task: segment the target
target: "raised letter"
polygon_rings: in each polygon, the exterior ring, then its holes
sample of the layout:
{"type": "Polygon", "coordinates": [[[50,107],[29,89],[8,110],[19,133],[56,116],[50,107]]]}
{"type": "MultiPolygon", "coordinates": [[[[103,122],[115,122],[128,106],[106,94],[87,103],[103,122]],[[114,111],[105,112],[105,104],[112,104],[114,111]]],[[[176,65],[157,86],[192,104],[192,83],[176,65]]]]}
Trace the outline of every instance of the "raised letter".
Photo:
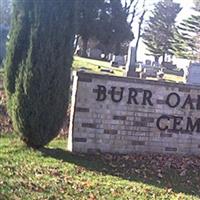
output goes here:
{"type": "Polygon", "coordinates": [[[173,121],[173,126],[172,130],[175,131],[180,131],[182,130],[181,126],[180,128],[176,127],[181,124],[181,122],[183,119],[183,117],[175,116],[173,116],[174,120],[173,121]]]}
{"type": "Polygon", "coordinates": [[[117,103],[121,101],[123,97],[123,93],[124,89],[123,87],[119,88],[122,90],[119,92],[114,91],[116,90],[116,87],[111,87],[111,97],[112,101],[117,103]],[[117,99],[114,97],[118,94],[116,93],[121,93],[118,95],[120,95],[119,99],[117,99]]]}
{"type": "Polygon", "coordinates": [[[143,102],[142,105],[146,105],[148,101],[149,106],[150,105],[153,106],[153,103],[151,102],[152,92],[148,90],[144,90],[143,98],[143,102]]]}
{"type": "Polygon", "coordinates": [[[104,101],[106,98],[106,87],[102,85],[97,85],[98,89],[97,96],[96,100],[99,101],[104,101]]]}
{"type": "Polygon", "coordinates": [[[196,132],[200,132],[200,118],[198,118],[195,122],[195,124],[192,123],[192,120],[189,116],[187,119],[187,124],[186,131],[191,132],[193,132],[195,129],[196,127],[196,132]]]}
{"type": "Polygon", "coordinates": [[[184,109],[187,104],[189,104],[190,108],[190,109],[194,109],[194,105],[193,105],[191,96],[189,95],[188,95],[182,107],[180,107],[184,109]]]}
{"type": "Polygon", "coordinates": [[[170,117],[166,115],[162,115],[162,116],[158,118],[156,124],[158,129],[162,131],[164,131],[168,129],[168,128],[167,124],[163,129],[160,124],[160,123],[162,119],[167,119],[169,122],[170,118],[170,117]]]}
{"type": "Polygon", "coordinates": [[[166,103],[169,107],[174,108],[178,106],[180,102],[180,96],[176,93],[171,93],[167,96],[166,103]],[[170,99],[173,95],[174,96],[176,97],[176,101],[173,106],[172,103],[171,105],[170,99]]]}
{"type": "Polygon", "coordinates": [[[136,89],[134,88],[129,88],[129,95],[127,104],[132,104],[132,99],[137,106],[138,104],[136,97],[137,95],[138,94],[136,89]]]}

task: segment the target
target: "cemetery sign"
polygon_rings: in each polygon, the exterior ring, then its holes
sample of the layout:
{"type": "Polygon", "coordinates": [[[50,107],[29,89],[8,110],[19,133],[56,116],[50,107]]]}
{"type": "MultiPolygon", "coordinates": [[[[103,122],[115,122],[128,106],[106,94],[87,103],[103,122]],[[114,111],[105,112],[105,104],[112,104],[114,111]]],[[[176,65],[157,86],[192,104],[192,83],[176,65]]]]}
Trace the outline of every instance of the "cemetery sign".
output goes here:
{"type": "Polygon", "coordinates": [[[194,154],[200,154],[200,87],[173,83],[168,83],[113,76],[82,73],[78,72],[74,77],[72,104],[72,109],[70,123],[69,150],[79,152],[102,152],[121,153],[144,152],[148,152],[194,154]]]}

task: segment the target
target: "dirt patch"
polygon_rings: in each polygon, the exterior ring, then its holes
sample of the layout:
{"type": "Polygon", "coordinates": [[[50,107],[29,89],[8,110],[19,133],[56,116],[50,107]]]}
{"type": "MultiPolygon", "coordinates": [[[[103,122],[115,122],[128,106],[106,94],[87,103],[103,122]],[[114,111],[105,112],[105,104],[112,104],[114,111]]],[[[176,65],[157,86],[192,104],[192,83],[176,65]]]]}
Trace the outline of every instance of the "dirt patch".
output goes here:
{"type": "Polygon", "coordinates": [[[6,96],[4,91],[2,90],[0,90],[0,133],[10,133],[14,130],[13,129],[12,125],[11,120],[8,115],[6,108],[6,96]]]}

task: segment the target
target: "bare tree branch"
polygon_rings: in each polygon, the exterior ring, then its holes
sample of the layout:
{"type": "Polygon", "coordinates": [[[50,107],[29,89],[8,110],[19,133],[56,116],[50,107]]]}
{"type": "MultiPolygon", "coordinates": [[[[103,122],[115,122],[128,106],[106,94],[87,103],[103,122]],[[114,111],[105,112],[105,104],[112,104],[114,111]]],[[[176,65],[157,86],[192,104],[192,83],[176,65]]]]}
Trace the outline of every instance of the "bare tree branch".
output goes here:
{"type": "Polygon", "coordinates": [[[136,10],[139,0],[137,0],[137,1],[134,6],[133,9],[130,22],[129,21],[130,26],[133,22],[136,14],[136,10]]]}
{"type": "Polygon", "coordinates": [[[144,17],[147,11],[145,8],[145,6],[146,0],[143,1],[143,7],[142,5],[143,11],[139,19],[138,28],[138,34],[135,47],[135,62],[137,62],[137,52],[139,44],[140,39],[142,35],[141,33],[142,31],[142,26],[144,19],[144,17]]]}
{"type": "Polygon", "coordinates": [[[125,0],[125,6],[124,7],[126,11],[129,11],[131,7],[135,0],[125,0]],[[129,3],[128,4],[128,2],[129,2],[129,3]]]}
{"type": "MultiPolygon", "coordinates": [[[[128,5],[128,9],[129,11],[131,7],[135,0],[131,0],[129,6],[128,5]]],[[[138,1],[140,0],[137,0],[136,4],[138,4],[138,1]]]]}
{"type": "Polygon", "coordinates": [[[131,25],[133,22],[136,15],[137,8],[139,1],[140,0],[131,0],[129,9],[128,10],[128,15],[131,15],[129,24],[131,25]],[[131,5],[134,3],[134,6],[131,5]],[[130,8],[133,7],[133,10],[130,8]]]}

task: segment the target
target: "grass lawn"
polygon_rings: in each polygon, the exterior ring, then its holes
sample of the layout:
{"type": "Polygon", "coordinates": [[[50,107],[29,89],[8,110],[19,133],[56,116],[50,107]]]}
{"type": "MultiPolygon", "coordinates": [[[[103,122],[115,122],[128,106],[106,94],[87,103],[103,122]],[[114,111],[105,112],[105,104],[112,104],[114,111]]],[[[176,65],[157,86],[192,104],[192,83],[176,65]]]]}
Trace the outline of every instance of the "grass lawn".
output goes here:
{"type": "MultiPolygon", "coordinates": [[[[97,60],[85,58],[74,56],[73,66],[72,64],[73,71],[74,70],[79,70],[81,69],[85,71],[96,73],[107,74],[119,76],[123,76],[124,75],[124,71],[122,68],[112,67],[109,62],[97,60]],[[101,69],[110,69],[114,72],[112,73],[106,72],[102,72],[101,69]]],[[[185,81],[185,79],[183,77],[169,74],[165,74],[164,76],[164,80],[169,81],[176,82],[180,82],[184,83],[185,81]]],[[[0,79],[2,79],[3,75],[3,71],[4,70],[0,69],[0,79]]],[[[157,80],[154,78],[150,78],[150,77],[146,79],[155,80],[157,80]]]]}
{"type": "MultiPolygon", "coordinates": [[[[25,200],[34,199],[50,199],[54,200],[61,199],[85,199],[89,200],[102,199],[136,199],[140,200],[144,199],[148,200],[153,199],[185,200],[200,199],[200,170],[196,170],[196,165],[188,169],[185,174],[180,175],[178,169],[172,167],[168,169],[165,165],[168,160],[162,160],[159,156],[154,159],[145,159],[141,156],[132,157],[122,156],[121,157],[108,155],[104,156],[93,156],[75,155],[66,151],[66,139],[60,138],[55,139],[51,144],[44,148],[37,151],[29,149],[22,144],[18,137],[12,134],[2,134],[0,138],[0,199],[21,199],[25,200]],[[159,171],[158,163],[163,166],[159,171]]],[[[184,162],[188,161],[186,158],[184,162]]]]}
{"type": "MultiPolygon", "coordinates": [[[[74,55],[73,69],[75,70],[79,69],[83,69],[86,71],[90,71],[96,73],[104,73],[99,70],[102,69],[112,69],[114,73],[113,74],[109,73],[111,75],[123,76],[124,72],[124,70],[120,68],[112,67],[111,66],[109,62],[96,60],[93,59],[83,58],[75,56],[74,55]]],[[[174,82],[178,82],[185,83],[185,78],[183,77],[170,74],[165,74],[164,76],[164,80],[174,82]]],[[[150,78],[150,77],[146,79],[153,80],[158,80],[155,78],[150,78]]]]}
{"type": "MultiPolygon", "coordinates": [[[[173,200],[192,200],[200,199],[200,158],[180,158],[168,156],[152,155],[136,155],[128,156],[100,155],[96,156],[76,155],[66,151],[66,139],[60,137],[56,139],[45,148],[37,150],[28,149],[19,139],[15,134],[0,134],[0,200],[11,200],[48,199],[55,200],[59,199],[74,200],[84,199],[91,200],[104,199],[113,200],[117,199],[146,200],[152,199],[173,200]]],[[[100,68],[106,68],[110,67],[108,62],[99,61],[75,57],[73,67],[75,69],[82,67],[100,73],[100,68]]],[[[114,75],[123,75],[123,70],[113,68],[114,75]]]]}
{"type": "Polygon", "coordinates": [[[111,75],[113,75],[122,76],[124,71],[122,69],[114,67],[111,66],[109,62],[97,60],[87,58],[83,58],[75,56],[74,55],[73,68],[75,70],[80,69],[84,69],[85,71],[89,71],[97,73],[105,73],[100,71],[102,69],[109,69],[113,70],[113,73],[108,73],[111,75]]]}

